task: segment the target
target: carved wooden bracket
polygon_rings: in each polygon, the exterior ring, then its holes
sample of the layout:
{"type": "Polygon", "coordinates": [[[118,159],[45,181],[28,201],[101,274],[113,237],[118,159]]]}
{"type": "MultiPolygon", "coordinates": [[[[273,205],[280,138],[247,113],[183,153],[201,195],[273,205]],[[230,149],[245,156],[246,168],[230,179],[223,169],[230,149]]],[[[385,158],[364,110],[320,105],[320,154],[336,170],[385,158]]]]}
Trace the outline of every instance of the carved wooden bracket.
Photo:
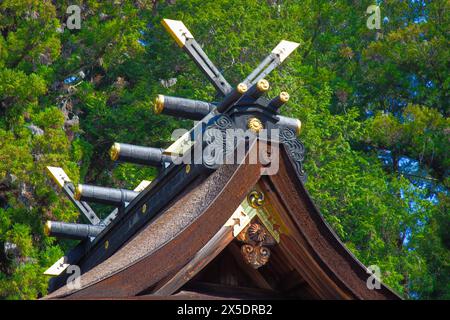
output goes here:
{"type": "Polygon", "coordinates": [[[257,269],[264,265],[268,262],[270,255],[270,251],[271,250],[266,247],[258,245],[254,246],[248,244],[244,244],[241,248],[241,252],[243,256],[245,262],[250,265],[255,269],[257,269]]]}
{"type": "Polygon", "coordinates": [[[270,255],[270,249],[266,246],[271,246],[277,243],[276,241],[264,226],[258,219],[259,218],[254,218],[253,222],[252,222],[245,228],[241,231],[237,237],[238,241],[244,242],[244,244],[241,248],[241,252],[243,256],[245,262],[252,266],[255,269],[257,269],[264,265],[268,262],[270,255]]]}

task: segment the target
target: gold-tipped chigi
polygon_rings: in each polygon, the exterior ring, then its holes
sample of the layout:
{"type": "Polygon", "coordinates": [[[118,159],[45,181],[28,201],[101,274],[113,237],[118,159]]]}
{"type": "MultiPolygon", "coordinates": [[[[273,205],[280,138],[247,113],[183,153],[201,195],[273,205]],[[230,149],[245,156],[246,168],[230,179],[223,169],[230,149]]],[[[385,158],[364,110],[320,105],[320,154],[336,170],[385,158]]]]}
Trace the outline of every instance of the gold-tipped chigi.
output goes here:
{"type": "Polygon", "coordinates": [[[159,114],[163,111],[164,107],[164,95],[157,95],[154,102],[154,110],[155,114],[159,114]]]}
{"type": "Polygon", "coordinates": [[[187,39],[192,38],[193,38],[193,36],[187,28],[182,21],[167,19],[162,19],[161,23],[174,39],[180,47],[184,47],[185,44],[187,39]]]}
{"type": "Polygon", "coordinates": [[[62,168],[58,167],[47,166],[46,168],[51,177],[56,184],[61,188],[63,188],[65,183],[67,182],[71,182],[71,180],[70,179],[62,168]]]}
{"type": "Polygon", "coordinates": [[[110,147],[109,153],[111,160],[116,161],[118,160],[120,152],[120,144],[118,143],[114,143],[111,148],[110,147]]]}
{"type": "Polygon", "coordinates": [[[79,183],[75,189],[74,198],[79,201],[81,199],[82,189],[82,185],[80,184],[79,183]]]}

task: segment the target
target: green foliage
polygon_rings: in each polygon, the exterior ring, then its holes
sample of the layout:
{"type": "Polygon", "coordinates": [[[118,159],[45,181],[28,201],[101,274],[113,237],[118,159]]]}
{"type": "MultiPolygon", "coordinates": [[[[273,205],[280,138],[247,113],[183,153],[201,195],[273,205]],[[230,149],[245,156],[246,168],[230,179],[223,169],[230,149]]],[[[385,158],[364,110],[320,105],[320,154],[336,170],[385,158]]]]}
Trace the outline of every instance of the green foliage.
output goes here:
{"type": "Polygon", "coordinates": [[[438,110],[423,106],[415,105],[408,105],[403,111],[401,117],[397,117],[391,114],[378,114],[371,120],[370,133],[368,138],[368,142],[380,149],[387,149],[393,151],[393,157],[397,157],[407,154],[413,158],[418,159],[421,166],[425,166],[430,170],[430,174],[437,177],[441,180],[446,176],[450,164],[450,160],[447,154],[449,147],[449,143],[446,137],[448,135],[447,131],[450,126],[450,122],[449,118],[444,118],[438,110]]]}
{"type": "MultiPolygon", "coordinates": [[[[29,299],[45,295],[47,279],[41,274],[73,243],[57,242],[44,236],[42,226],[45,220],[77,221],[80,217],[70,202],[52,188],[44,170],[47,165],[62,166],[73,181],[133,188],[143,179],[152,180],[157,174],[155,169],[126,164],[114,165],[106,153],[114,141],[159,147],[168,146],[173,128],[193,126],[191,122],[152,114],[152,101],[157,93],[211,101],[215,94],[213,87],[166,33],[159,22],[164,17],[183,20],[230,83],[235,84],[244,79],[281,39],[296,41],[302,45],[280,68],[268,77],[272,95],[284,89],[290,93],[291,101],[281,109],[284,114],[301,119],[303,126],[301,138],[307,148],[305,167],[309,177],[307,187],[327,221],[351,251],[366,265],[376,264],[381,268],[383,281],[407,298],[450,298],[449,176],[448,67],[448,2],[443,0],[427,1],[380,1],[382,16],[386,17],[379,32],[367,28],[365,10],[372,2],[306,0],[302,1],[250,0],[245,2],[230,0],[124,1],[67,1],[9,0],[0,2],[0,248],[15,245],[7,254],[0,254],[0,298],[29,299]],[[66,9],[70,4],[79,4],[82,12],[81,30],[65,29],[66,9]],[[418,163],[416,169],[405,168],[405,160],[418,163]],[[174,85],[164,86],[164,80],[177,79],[174,85]]],[[[106,214],[109,208],[98,207],[99,212],[106,214]]]]}

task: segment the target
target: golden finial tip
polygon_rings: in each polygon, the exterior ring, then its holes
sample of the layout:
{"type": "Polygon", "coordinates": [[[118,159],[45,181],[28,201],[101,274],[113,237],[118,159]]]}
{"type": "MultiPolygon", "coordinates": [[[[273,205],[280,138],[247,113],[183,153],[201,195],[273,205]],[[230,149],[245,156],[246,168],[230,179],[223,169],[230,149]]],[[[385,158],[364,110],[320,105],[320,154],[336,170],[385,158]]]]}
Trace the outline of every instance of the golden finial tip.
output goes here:
{"type": "Polygon", "coordinates": [[[120,152],[120,144],[118,143],[114,143],[110,149],[109,153],[110,155],[111,160],[116,161],[118,160],[120,152]]]}
{"type": "Polygon", "coordinates": [[[164,107],[164,95],[157,95],[154,102],[154,110],[155,114],[159,114],[163,111],[164,107]]]}
{"type": "Polygon", "coordinates": [[[51,221],[47,221],[44,226],[44,233],[46,236],[50,236],[51,228],[51,223],[52,225],[51,221]]]}
{"type": "Polygon", "coordinates": [[[279,97],[281,102],[285,103],[288,102],[288,101],[290,97],[288,93],[283,91],[283,92],[280,93],[279,97]]]}
{"type": "Polygon", "coordinates": [[[187,40],[193,38],[194,38],[192,34],[190,32],[186,27],[182,21],[167,19],[163,19],[161,22],[165,28],[174,39],[180,47],[184,47],[187,40]]]}
{"type": "Polygon", "coordinates": [[[248,90],[248,88],[246,84],[244,83],[239,83],[237,87],[237,89],[238,93],[243,94],[248,90]]]}
{"type": "Polygon", "coordinates": [[[81,199],[82,189],[82,185],[80,184],[78,184],[75,190],[74,197],[75,199],[79,201],[81,199]]]}
{"type": "Polygon", "coordinates": [[[264,79],[262,79],[257,82],[257,87],[258,91],[263,92],[264,92],[268,91],[270,86],[268,81],[264,79]]]}

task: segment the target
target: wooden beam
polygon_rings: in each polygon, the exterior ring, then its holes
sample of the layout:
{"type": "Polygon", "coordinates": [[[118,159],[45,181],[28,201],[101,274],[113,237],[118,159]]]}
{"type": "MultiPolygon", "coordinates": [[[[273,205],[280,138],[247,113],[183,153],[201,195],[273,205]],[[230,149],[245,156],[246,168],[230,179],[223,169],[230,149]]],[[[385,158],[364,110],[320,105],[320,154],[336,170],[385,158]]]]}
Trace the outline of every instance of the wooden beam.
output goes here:
{"type": "Polygon", "coordinates": [[[173,294],[196,275],[218,255],[233,239],[232,227],[228,226],[223,226],[205,246],[200,250],[198,252],[190,262],[160,287],[153,292],[154,295],[165,296],[173,294]]]}
{"type": "Polygon", "coordinates": [[[182,287],[186,283],[196,275],[214,259],[220,253],[224,250],[226,246],[230,244],[236,235],[246,227],[251,220],[243,206],[241,204],[234,212],[228,220],[203,248],[199,250],[192,260],[174,275],[163,281],[162,284],[157,286],[153,293],[154,294],[163,296],[172,294],[182,287]]]}
{"type": "Polygon", "coordinates": [[[302,278],[301,277],[297,270],[293,269],[281,279],[277,286],[280,290],[288,292],[300,286],[304,286],[307,285],[306,281],[302,278]]]}
{"type": "Polygon", "coordinates": [[[253,288],[237,286],[231,286],[213,283],[205,282],[191,282],[186,286],[185,290],[194,291],[200,293],[209,295],[222,296],[226,298],[247,299],[279,299],[281,298],[278,292],[272,290],[257,288],[253,288]]]}

